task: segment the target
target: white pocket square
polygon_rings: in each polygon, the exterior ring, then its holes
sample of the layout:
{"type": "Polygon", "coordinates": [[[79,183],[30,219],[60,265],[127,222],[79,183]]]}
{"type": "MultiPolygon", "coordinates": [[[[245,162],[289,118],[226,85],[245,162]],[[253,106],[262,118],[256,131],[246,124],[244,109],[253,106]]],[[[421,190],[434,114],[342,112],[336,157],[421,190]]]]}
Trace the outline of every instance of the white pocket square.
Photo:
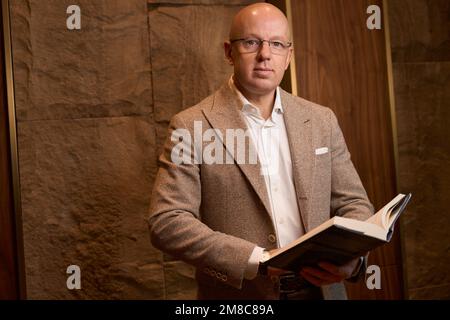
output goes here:
{"type": "Polygon", "coordinates": [[[315,149],[315,154],[318,155],[324,154],[328,152],[328,148],[326,147],[323,147],[315,149]]]}

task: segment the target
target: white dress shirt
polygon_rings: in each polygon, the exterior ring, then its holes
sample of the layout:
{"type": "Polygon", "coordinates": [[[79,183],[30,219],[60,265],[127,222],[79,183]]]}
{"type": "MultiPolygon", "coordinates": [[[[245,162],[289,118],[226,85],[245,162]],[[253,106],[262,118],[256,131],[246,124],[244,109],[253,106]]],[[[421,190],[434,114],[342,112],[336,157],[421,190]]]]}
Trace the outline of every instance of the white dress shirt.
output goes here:
{"type": "MultiPolygon", "coordinates": [[[[292,164],[288,139],[284,119],[284,113],[280,97],[279,87],[277,87],[275,101],[271,115],[266,121],[261,115],[259,108],[251,104],[237,88],[234,84],[232,76],[229,81],[229,86],[234,90],[242,107],[240,111],[251,133],[252,140],[257,152],[258,158],[261,164],[261,168],[268,194],[273,223],[275,227],[278,247],[283,247],[304,234],[294,186],[292,164]]],[[[244,276],[247,280],[256,277],[264,248],[256,246],[252,254],[247,269],[244,276]]]]}

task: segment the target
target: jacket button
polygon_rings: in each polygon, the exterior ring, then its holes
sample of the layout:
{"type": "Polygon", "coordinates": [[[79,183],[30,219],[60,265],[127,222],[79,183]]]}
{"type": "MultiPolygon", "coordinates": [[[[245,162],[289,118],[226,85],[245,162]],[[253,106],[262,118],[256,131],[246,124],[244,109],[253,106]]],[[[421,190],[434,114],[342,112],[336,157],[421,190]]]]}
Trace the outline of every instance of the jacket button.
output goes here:
{"type": "Polygon", "coordinates": [[[275,243],[276,241],[276,236],[274,234],[270,234],[268,237],[268,239],[271,243],[275,243]]]}

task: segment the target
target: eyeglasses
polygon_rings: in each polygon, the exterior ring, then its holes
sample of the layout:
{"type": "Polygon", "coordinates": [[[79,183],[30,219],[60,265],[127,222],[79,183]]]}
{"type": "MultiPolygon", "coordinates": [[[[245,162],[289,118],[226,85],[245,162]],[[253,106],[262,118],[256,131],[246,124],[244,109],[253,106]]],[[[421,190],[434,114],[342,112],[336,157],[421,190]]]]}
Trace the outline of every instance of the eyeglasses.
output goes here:
{"type": "Polygon", "coordinates": [[[244,53],[252,53],[256,52],[260,49],[264,42],[268,43],[270,50],[273,54],[281,55],[285,54],[287,50],[291,47],[292,43],[290,42],[284,42],[280,40],[266,40],[251,38],[243,38],[241,39],[231,39],[229,43],[233,43],[237,42],[238,46],[239,52],[244,53]]]}

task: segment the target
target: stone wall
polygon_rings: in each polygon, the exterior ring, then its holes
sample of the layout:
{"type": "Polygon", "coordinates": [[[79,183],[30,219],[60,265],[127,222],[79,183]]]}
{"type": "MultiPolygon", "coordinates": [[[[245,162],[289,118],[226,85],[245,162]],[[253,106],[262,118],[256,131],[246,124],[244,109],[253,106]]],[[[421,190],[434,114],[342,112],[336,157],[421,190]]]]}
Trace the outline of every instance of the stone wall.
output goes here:
{"type": "Polygon", "coordinates": [[[20,179],[27,294],[30,299],[172,299],[196,297],[192,267],[163,255],[150,245],[146,221],[150,192],[156,171],[156,161],[162,142],[165,138],[168,121],[173,114],[199,101],[215,90],[232,72],[223,59],[222,41],[226,38],[230,21],[235,12],[250,1],[211,1],[81,0],[76,1],[56,0],[11,0],[11,9],[16,109],[18,128],[20,179]],[[81,30],[66,30],[66,8],[74,3],[81,7],[81,30]],[[81,267],[81,290],[68,290],[66,268],[73,264],[81,267]]]}
{"type": "Polygon", "coordinates": [[[402,219],[404,262],[406,269],[408,293],[410,299],[450,299],[450,293],[450,218],[448,204],[450,197],[450,111],[450,2],[446,0],[391,0],[389,4],[389,14],[394,78],[399,154],[399,192],[413,192],[413,199],[407,213],[402,219]]]}

